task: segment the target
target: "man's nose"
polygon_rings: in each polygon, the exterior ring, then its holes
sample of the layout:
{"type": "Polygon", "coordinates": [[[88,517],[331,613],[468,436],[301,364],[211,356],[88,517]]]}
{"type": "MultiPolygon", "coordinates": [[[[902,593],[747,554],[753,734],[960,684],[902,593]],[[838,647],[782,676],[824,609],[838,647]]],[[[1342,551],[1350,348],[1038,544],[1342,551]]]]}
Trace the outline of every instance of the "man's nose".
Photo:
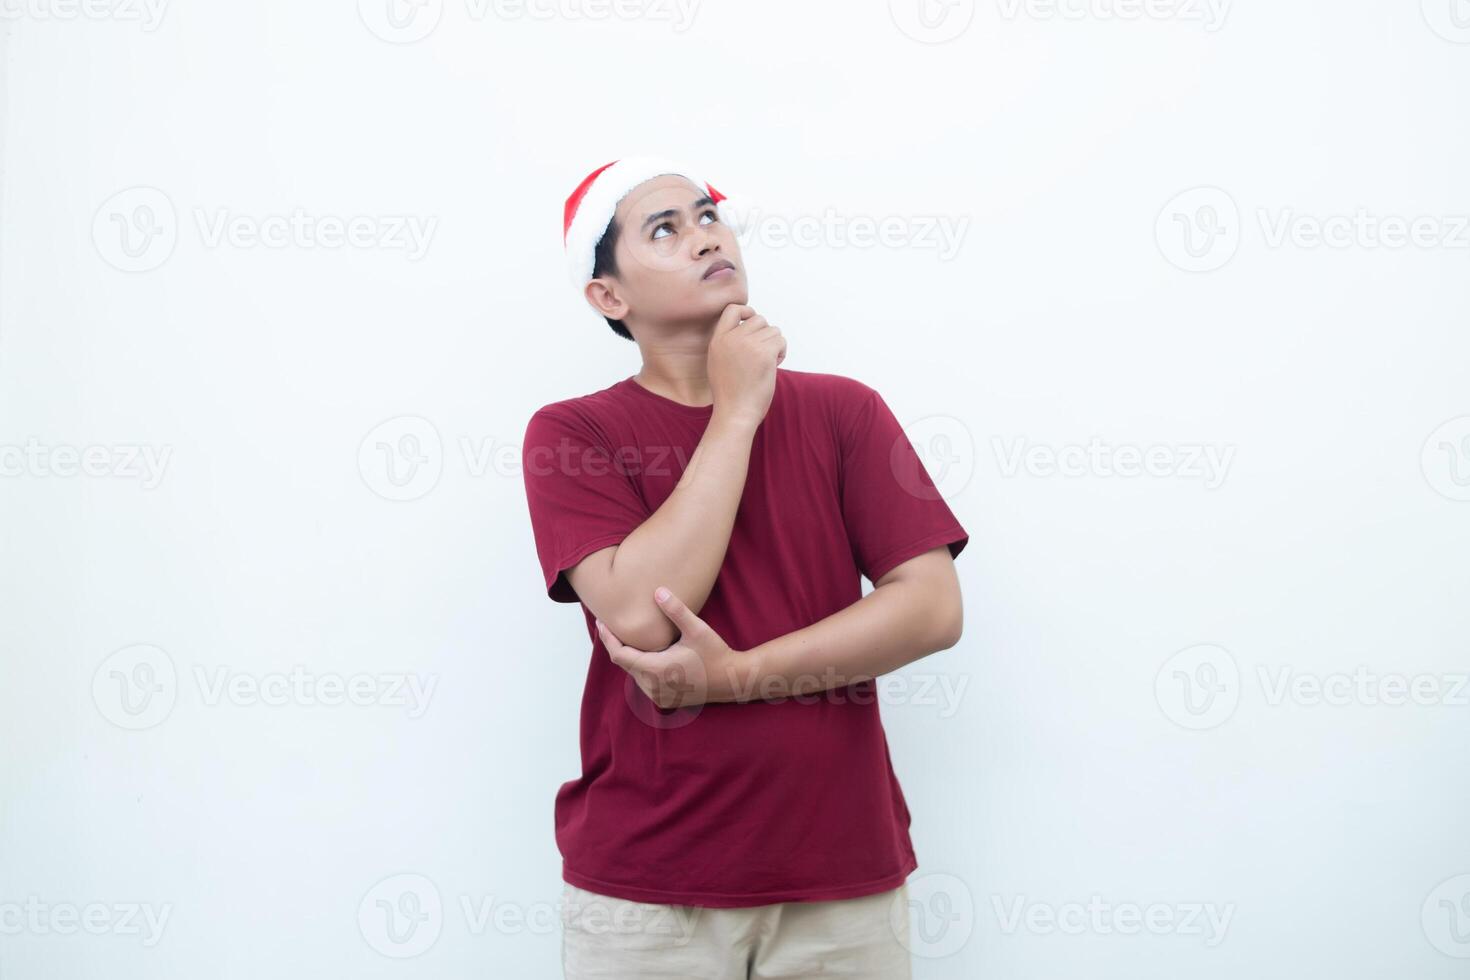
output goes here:
{"type": "Polygon", "coordinates": [[[717,238],[706,228],[701,231],[702,237],[695,239],[695,257],[702,257],[713,251],[720,251],[720,246],[717,238]]]}

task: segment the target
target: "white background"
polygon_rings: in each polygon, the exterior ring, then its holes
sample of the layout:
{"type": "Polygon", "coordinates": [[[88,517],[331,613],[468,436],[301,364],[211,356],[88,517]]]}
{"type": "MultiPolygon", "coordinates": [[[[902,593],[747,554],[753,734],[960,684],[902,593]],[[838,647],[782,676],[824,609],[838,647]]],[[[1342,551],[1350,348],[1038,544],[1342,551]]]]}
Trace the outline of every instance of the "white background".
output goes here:
{"type": "Polygon", "coordinates": [[[963,641],[906,669],[883,714],[913,820],[916,978],[1460,977],[1470,950],[1470,785],[1465,772],[1470,515],[1469,193],[1470,7],[1461,0],[1242,2],[989,2],[816,4],[710,0],[687,9],[636,3],[610,15],[429,0],[390,21],[387,1],[124,4],[4,0],[3,219],[0,276],[0,977],[559,977],[554,791],[577,773],[576,720],[589,646],[578,609],[545,599],[527,518],[517,446],[533,409],[634,374],[639,360],[569,289],[561,261],[562,199],[592,167],[634,152],[679,156],[760,215],[746,248],[754,305],[789,337],[788,368],[848,374],[877,387],[910,431],[972,539],[957,563],[967,602],[963,641]],[[250,694],[295,670],[370,685],[367,705],[250,694]],[[1121,476],[1102,453],[1163,446],[1154,473],[1121,476]],[[382,906],[419,898],[420,929],[385,935],[382,906]],[[248,235],[298,211],[307,233],[267,246],[248,235]],[[406,675],[434,686],[426,704],[395,704],[391,685],[406,675]],[[333,245],[330,222],[366,219],[360,245],[333,245]],[[393,229],[404,217],[432,231],[414,252],[393,229]],[[863,243],[861,223],[886,220],[887,244],[863,243]],[[1046,467],[1047,453],[1083,463],[1068,476],[1046,467]],[[926,228],[965,230],[948,252],[926,228]],[[1189,454],[1229,459],[1211,478],[1189,454]],[[1130,930],[1129,904],[1161,925],[1130,930]],[[1422,218],[1416,244],[1390,230],[1422,218]]]}

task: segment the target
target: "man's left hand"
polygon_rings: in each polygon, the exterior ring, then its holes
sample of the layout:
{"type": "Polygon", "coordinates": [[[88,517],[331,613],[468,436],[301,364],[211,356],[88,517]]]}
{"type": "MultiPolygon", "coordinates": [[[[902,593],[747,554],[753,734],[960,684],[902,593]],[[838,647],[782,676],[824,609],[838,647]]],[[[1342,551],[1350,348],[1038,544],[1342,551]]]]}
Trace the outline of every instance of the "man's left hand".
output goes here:
{"type": "Polygon", "coordinates": [[[595,621],[599,634],[613,661],[632,675],[643,692],[661,708],[687,707],[706,703],[738,700],[751,667],[750,658],[726,644],[714,629],[696,615],[668,589],[661,587],[655,591],[655,602],[682,634],[673,644],[661,651],[643,651],[622,643],[603,622],[595,621]]]}

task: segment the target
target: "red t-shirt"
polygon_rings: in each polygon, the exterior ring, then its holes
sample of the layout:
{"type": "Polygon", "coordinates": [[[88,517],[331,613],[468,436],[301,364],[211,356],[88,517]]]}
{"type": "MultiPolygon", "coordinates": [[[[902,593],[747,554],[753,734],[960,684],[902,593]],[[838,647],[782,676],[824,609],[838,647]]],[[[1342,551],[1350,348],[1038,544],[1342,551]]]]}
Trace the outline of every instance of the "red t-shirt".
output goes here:
{"type": "MultiPolygon", "coordinates": [[[[593,892],[643,902],[725,907],[851,898],[897,888],[917,865],[908,832],[910,815],[892,767],[873,680],[798,698],[710,704],[666,711],[658,709],[610,659],[583,605],[591,652],[580,716],[582,775],[560,787],[555,802],[555,830],[566,882],[593,892]]],[[[874,582],[897,564],[943,544],[957,556],[969,538],[935,487],[899,423],[876,390],[848,377],[778,368],[772,404],[753,438],[747,477],[723,564],[699,615],[737,651],[810,625],[861,599],[861,574],[874,582]]],[[[644,388],[631,377],[591,394],[549,404],[532,415],[523,444],[522,465],[535,541],[549,597],[562,603],[579,601],[562,572],[593,551],[619,543],[671,495],[714,410],[684,405],[644,388]]]]}

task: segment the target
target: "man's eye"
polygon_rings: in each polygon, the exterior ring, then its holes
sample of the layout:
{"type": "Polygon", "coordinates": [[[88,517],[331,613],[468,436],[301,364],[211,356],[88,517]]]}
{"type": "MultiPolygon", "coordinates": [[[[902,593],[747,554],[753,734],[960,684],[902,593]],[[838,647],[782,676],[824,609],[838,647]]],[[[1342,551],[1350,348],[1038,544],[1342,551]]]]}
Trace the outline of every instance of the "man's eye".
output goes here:
{"type": "MultiPolygon", "coordinates": [[[[667,228],[671,233],[676,230],[672,222],[665,221],[654,227],[650,237],[655,239],[660,238],[659,232],[667,228]]],[[[719,219],[717,210],[711,208],[704,211],[700,214],[701,219],[708,218],[714,221],[718,221],[719,219]]]]}

